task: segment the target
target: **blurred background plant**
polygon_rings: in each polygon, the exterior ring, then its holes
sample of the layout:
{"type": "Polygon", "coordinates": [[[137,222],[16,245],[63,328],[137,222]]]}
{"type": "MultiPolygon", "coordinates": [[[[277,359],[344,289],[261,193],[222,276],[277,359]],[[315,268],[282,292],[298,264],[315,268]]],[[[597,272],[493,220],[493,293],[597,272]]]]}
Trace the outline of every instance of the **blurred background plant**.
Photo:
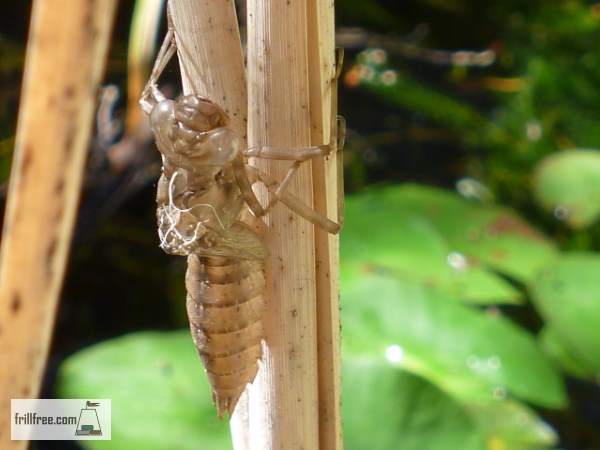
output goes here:
{"type": "MultiPolygon", "coordinates": [[[[350,123],[346,152],[346,222],[342,237],[343,400],[345,445],[348,450],[596,450],[600,449],[600,227],[600,47],[600,3],[585,1],[506,1],[489,4],[472,0],[337,0],[338,44],[347,49],[339,107],[350,123]]],[[[91,146],[87,181],[43,396],[113,398],[113,440],[84,443],[93,449],[225,449],[229,447],[226,423],[215,420],[204,376],[185,327],[183,261],[160,253],[154,231],[154,185],[160,169],[146,128],[132,104],[147,69],[161,9],[161,1],[122,2],[106,78],[111,84],[100,96],[96,137],[91,146]]],[[[29,10],[28,2],[15,3],[0,21],[0,183],[6,182],[11,154],[29,10]]],[[[165,82],[177,91],[177,70],[174,64],[165,82]]],[[[68,448],[39,442],[34,449],[68,448]]]]}

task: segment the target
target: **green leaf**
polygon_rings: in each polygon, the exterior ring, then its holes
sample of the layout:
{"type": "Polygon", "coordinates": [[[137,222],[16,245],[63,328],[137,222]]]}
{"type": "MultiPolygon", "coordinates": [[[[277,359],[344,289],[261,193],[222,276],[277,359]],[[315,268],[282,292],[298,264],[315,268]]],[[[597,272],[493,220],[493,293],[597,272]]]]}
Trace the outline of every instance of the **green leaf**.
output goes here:
{"type": "Polygon", "coordinates": [[[482,303],[516,303],[519,299],[519,292],[494,272],[499,271],[523,281],[532,277],[540,267],[556,256],[557,252],[550,241],[512,212],[506,209],[469,202],[450,192],[434,188],[406,184],[372,190],[349,198],[346,203],[346,221],[341,240],[342,279],[352,278],[369,268],[380,269],[399,278],[421,282],[467,301],[482,303]]]}
{"type": "Polygon", "coordinates": [[[572,376],[584,379],[590,379],[594,378],[594,371],[587,367],[583,361],[577,356],[577,352],[570,348],[568,343],[549,325],[543,328],[538,337],[541,347],[551,360],[559,367],[572,376]]]}
{"type": "MultiPolygon", "coordinates": [[[[161,333],[138,333],[109,341],[83,351],[70,358],[60,371],[59,392],[62,396],[86,397],[94,393],[111,398],[113,404],[112,441],[90,441],[83,444],[91,448],[107,449],[114,448],[224,449],[229,447],[225,421],[218,422],[214,417],[214,410],[208,398],[208,389],[203,376],[198,370],[198,362],[190,341],[189,334],[186,330],[181,332],[161,333]]],[[[440,391],[428,383],[383,362],[355,358],[347,360],[344,366],[344,410],[345,438],[348,448],[367,448],[361,443],[371,441],[370,449],[386,449],[445,450],[448,445],[466,450],[484,450],[481,437],[473,423],[462,408],[440,391]],[[380,414],[364,414],[376,410],[380,414]]]]}
{"type": "Polygon", "coordinates": [[[518,303],[520,294],[510,284],[484,267],[474,264],[458,252],[457,248],[436,228],[436,224],[421,214],[411,210],[411,205],[398,198],[392,198],[396,194],[402,195],[406,188],[389,188],[351,197],[346,202],[346,220],[341,239],[342,280],[355,277],[366,269],[380,269],[400,278],[421,282],[468,301],[476,303],[518,303]]]}
{"type": "Polygon", "coordinates": [[[519,450],[542,449],[557,443],[556,433],[528,407],[514,400],[497,401],[462,405],[434,386],[421,378],[410,374],[379,358],[345,356],[343,376],[343,416],[345,448],[349,450],[439,450],[456,449],[467,450],[502,449],[519,450]],[[374,410],[378,414],[368,414],[374,410]]]}
{"type": "Polygon", "coordinates": [[[342,406],[343,404],[344,447],[348,450],[446,450],[450,449],[473,450],[485,450],[484,440],[476,425],[461,406],[441,391],[422,379],[387,364],[381,359],[348,357],[344,359],[342,406]]]}
{"type": "Polygon", "coordinates": [[[600,151],[594,150],[573,150],[552,154],[540,162],[535,171],[534,180],[534,192],[540,204],[545,208],[553,212],[556,217],[564,221],[573,228],[584,228],[594,223],[600,215],[600,151]]]}
{"type": "Polygon", "coordinates": [[[112,449],[145,450],[220,450],[229,449],[231,445],[226,421],[217,419],[210,397],[210,392],[201,363],[195,352],[188,330],[169,333],[142,332],[115,339],[86,349],[69,358],[60,368],[57,387],[58,396],[65,398],[82,398],[91,397],[112,399],[112,441],[85,441],[86,448],[108,450],[112,449]]]}
{"type": "Polygon", "coordinates": [[[600,267],[600,255],[592,253],[573,253],[566,255],[540,272],[530,285],[531,292],[534,303],[546,321],[559,338],[564,341],[564,347],[571,350],[575,359],[594,373],[600,374],[600,311],[600,285],[599,281],[600,267]]]}
{"type": "Polygon", "coordinates": [[[495,449],[520,450],[545,449],[557,443],[558,437],[556,433],[551,427],[538,417],[532,409],[521,403],[510,399],[499,402],[467,405],[467,409],[480,430],[486,437],[487,448],[491,450],[495,449]]]}
{"type": "Polygon", "coordinates": [[[429,187],[408,184],[399,189],[389,188],[382,193],[389,201],[407,205],[414,211],[418,212],[431,221],[456,250],[465,254],[469,262],[475,265],[479,264],[490,267],[522,281],[529,279],[552,258],[556,258],[558,254],[553,243],[540,232],[522,219],[513,211],[506,208],[481,204],[467,201],[451,192],[429,187]]]}
{"type": "MultiPolygon", "coordinates": [[[[59,372],[57,392],[60,396],[82,398],[98,395],[112,399],[112,440],[81,442],[88,449],[206,449],[223,450],[231,448],[226,421],[217,421],[209,396],[209,390],[195,353],[187,330],[172,332],[140,332],[95,345],[72,356],[64,363],[59,372]]],[[[484,405],[464,407],[425,380],[405,372],[382,358],[351,356],[345,355],[343,370],[343,409],[345,445],[347,449],[398,450],[445,450],[449,448],[465,450],[486,450],[500,448],[526,450],[519,443],[538,444],[547,443],[548,429],[543,440],[536,434],[546,426],[523,406],[515,402],[495,401],[484,405]],[[501,447],[506,442],[515,445],[501,447]]]]}
{"type": "Polygon", "coordinates": [[[366,274],[354,280],[342,285],[343,325],[343,343],[348,355],[385,356],[403,368],[428,379],[439,387],[462,401],[481,402],[505,398],[508,393],[527,401],[550,408],[561,408],[566,402],[564,388],[559,374],[540,351],[530,335],[501,316],[493,317],[448,299],[445,295],[423,287],[375,274],[366,274]]]}

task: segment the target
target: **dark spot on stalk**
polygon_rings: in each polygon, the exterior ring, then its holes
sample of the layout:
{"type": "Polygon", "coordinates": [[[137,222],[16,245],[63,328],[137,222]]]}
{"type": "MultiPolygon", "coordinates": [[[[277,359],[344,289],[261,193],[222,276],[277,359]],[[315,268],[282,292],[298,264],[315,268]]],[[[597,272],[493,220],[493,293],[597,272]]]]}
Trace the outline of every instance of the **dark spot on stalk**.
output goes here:
{"type": "MultiPolygon", "coordinates": [[[[67,159],[71,156],[73,152],[73,148],[75,139],[75,135],[76,131],[75,126],[70,126],[67,131],[65,142],[64,153],[65,159],[67,159]]],[[[70,122],[74,124],[75,117],[74,119],[74,116],[70,122]]]]}
{"type": "Polygon", "coordinates": [[[12,298],[10,308],[13,315],[16,315],[20,311],[22,304],[21,296],[19,292],[14,292],[12,298]]]}
{"type": "Polygon", "coordinates": [[[51,275],[52,271],[52,265],[56,252],[57,244],[57,240],[55,236],[50,242],[46,251],[45,258],[45,262],[48,275],[49,276],[51,275]]]}
{"type": "Polygon", "coordinates": [[[65,87],[63,94],[66,99],[71,99],[75,94],[75,88],[73,85],[69,85],[65,87]]]}
{"type": "Polygon", "coordinates": [[[54,189],[55,194],[61,196],[64,191],[64,187],[65,183],[63,178],[62,178],[57,181],[57,182],[54,189]]]}
{"type": "Polygon", "coordinates": [[[87,7],[85,10],[83,18],[83,23],[84,31],[85,29],[88,33],[94,28],[93,25],[94,25],[93,20],[93,16],[95,9],[95,0],[89,0],[85,3],[87,3],[87,7]]]}
{"type": "Polygon", "coordinates": [[[57,223],[61,220],[64,210],[64,206],[63,202],[59,202],[59,204],[56,212],[53,219],[54,219],[55,223],[57,223]]]}
{"type": "Polygon", "coordinates": [[[27,144],[24,148],[21,170],[22,176],[25,177],[30,168],[32,160],[33,149],[31,145],[27,144]]]}

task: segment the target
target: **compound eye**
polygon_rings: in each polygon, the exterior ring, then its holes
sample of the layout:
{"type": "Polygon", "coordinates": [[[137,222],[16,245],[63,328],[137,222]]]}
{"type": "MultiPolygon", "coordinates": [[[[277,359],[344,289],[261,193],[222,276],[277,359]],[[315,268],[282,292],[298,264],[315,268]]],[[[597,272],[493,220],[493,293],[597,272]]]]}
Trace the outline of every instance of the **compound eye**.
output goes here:
{"type": "Polygon", "coordinates": [[[162,127],[172,122],[175,118],[174,111],[174,102],[171,100],[163,100],[154,106],[152,110],[150,115],[150,119],[151,127],[155,129],[162,127]]]}
{"type": "Polygon", "coordinates": [[[175,105],[175,118],[186,126],[196,131],[203,132],[209,131],[227,124],[227,117],[221,108],[210,101],[194,95],[189,95],[180,98],[175,105]]]}
{"type": "Polygon", "coordinates": [[[232,131],[227,128],[221,128],[211,133],[208,142],[211,149],[211,164],[219,165],[223,165],[233,160],[238,153],[240,144],[238,138],[232,131]]]}

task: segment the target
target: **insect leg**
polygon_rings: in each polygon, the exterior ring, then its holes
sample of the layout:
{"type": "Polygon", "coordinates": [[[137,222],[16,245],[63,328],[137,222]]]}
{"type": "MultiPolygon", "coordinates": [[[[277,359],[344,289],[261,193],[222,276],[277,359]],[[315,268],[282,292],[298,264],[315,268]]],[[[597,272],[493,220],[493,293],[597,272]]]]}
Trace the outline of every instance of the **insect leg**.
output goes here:
{"type": "Polygon", "coordinates": [[[286,175],[283,180],[279,185],[276,190],[275,193],[276,198],[279,198],[285,190],[289,184],[293,176],[296,172],[300,166],[300,162],[296,161],[290,167],[286,175]]]}
{"type": "Polygon", "coordinates": [[[346,127],[346,122],[344,117],[338,115],[336,121],[336,137],[337,181],[337,213],[338,213],[337,217],[340,224],[343,224],[344,218],[344,173],[343,148],[345,143],[346,127]]]}
{"type": "Polygon", "coordinates": [[[325,145],[293,148],[287,148],[267,146],[250,147],[242,153],[246,157],[255,157],[263,159],[288,160],[302,162],[315,157],[326,156],[331,153],[331,146],[328,144],[325,145]]]}
{"type": "MultiPolygon", "coordinates": [[[[331,100],[332,102],[332,118],[331,143],[323,145],[294,148],[286,148],[267,146],[252,147],[243,152],[244,157],[255,157],[264,159],[287,160],[294,161],[283,180],[275,191],[275,202],[281,197],[293,175],[299,167],[300,163],[315,157],[321,157],[329,155],[335,149],[338,166],[338,189],[339,197],[343,197],[343,165],[342,150],[344,145],[346,129],[346,123],[343,117],[337,115],[337,80],[341,74],[344,52],[342,48],[336,48],[335,55],[335,73],[331,82],[332,90],[331,100]]],[[[338,201],[338,216],[342,221],[343,213],[343,198],[338,201]]],[[[269,205],[268,209],[273,205],[269,205]]]]}
{"type": "Polygon", "coordinates": [[[331,130],[331,138],[335,140],[335,147],[337,163],[337,217],[340,224],[343,224],[344,218],[344,182],[343,173],[344,169],[343,162],[343,149],[345,144],[346,126],[346,122],[344,118],[337,114],[337,83],[342,71],[344,55],[344,49],[338,46],[335,50],[335,73],[331,85],[331,115],[331,125],[336,128],[331,130]]]}
{"type": "Polygon", "coordinates": [[[246,157],[255,157],[265,159],[287,160],[303,162],[315,157],[327,156],[333,151],[336,145],[331,145],[336,143],[340,151],[343,146],[345,131],[345,122],[341,116],[337,116],[337,94],[336,96],[337,81],[341,72],[344,52],[342,48],[336,48],[335,57],[335,74],[332,83],[333,92],[332,93],[332,125],[333,129],[332,138],[337,135],[337,139],[331,144],[293,148],[287,148],[268,146],[259,146],[249,148],[242,153],[246,157]]]}
{"type": "Polygon", "coordinates": [[[265,215],[267,211],[264,210],[252,189],[252,185],[254,181],[249,180],[247,170],[246,172],[246,167],[251,167],[245,165],[240,154],[232,163],[232,167],[235,179],[242,195],[246,203],[252,212],[257,218],[265,215]]]}
{"type": "Polygon", "coordinates": [[[157,85],[158,79],[176,50],[174,35],[174,30],[170,25],[169,28],[158,53],[149,79],[143,91],[139,102],[142,109],[149,115],[153,107],[159,102],[165,99],[165,97],[159,89],[157,85]]]}
{"type": "Polygon", "coordinates": [[[301,163],[311,158],[319,156],[324,156],[330,153],[331,145],[323,145],[321,146],[316,146],[287,149],[267,146],[250,148],[244,154],[244,156],[280,160],[289,160],[294,161],[288,170],[284,179],[273,192],[274,196],[267,208],[268,211],[282,196],[293,176],[299,168],[301,163]]]}
{"type": "MultiPolygon", "coordinates": [[[[271,194],[275,196],[275,200],[271,201],[267,210],[271,208],[277,201],[281,201],[285,205],[294,212],[315,225],[333,234],[339,233],[340,225],[323,216],[315,211],[291,193],[285,191],[279,190],[280,184],[267,174],[251,166],[247,166],[247,170],[251,171],[255,178],[263,183],[267,188],[271,194]]],[[[290,178],[286,175],[286,179],[290,178]]]]}
{"type": "Polygon", "coordinates": [[[300,161],[295,161],[290,167],[284,178],[278,185],[275,182],[273,185],[272,196],[266,209],[268,211],[279,201],[294,175],[300,166],[300,161]]]}
{"type": "MultiPolygon", "coordinates": [[[[315,225],[320,227],[331,233],[339,233],[340,225],[315,211],[299,199],[286,191],[287,186],[298,169],[301,163],[312,158],[329,155],[334,149],[337,153],[338,173],[338,214],[341,223],[343,219],[343,171],[342,150],[344,145],[346,128],[346,123],[343,117],[337,115],[337,80],[341,73],[344,50],[336,47],[335,60],[335,73],[332,83],[332,122],[331,143],[326,145],[303,147],[291,149],[267,146],[252,147],[243,152],[244,157],[256,157],[265,159],[286,160],[294,161],[288,170],[282,182],[278,183],[267,174],[251,166],[247,166],[247,170],[251,177],[251,183],[257,180],[261,181],[268,189],[273,197],[264,211],[257,213],[253,210],[257,217],[264,216],[279,200],[289,208],[315,225]]],[[[252,191],[248,189],[254,199],[258,202],[252,191]]],[[[247,181],[249,177],[244,177],[247,181]]]]}

